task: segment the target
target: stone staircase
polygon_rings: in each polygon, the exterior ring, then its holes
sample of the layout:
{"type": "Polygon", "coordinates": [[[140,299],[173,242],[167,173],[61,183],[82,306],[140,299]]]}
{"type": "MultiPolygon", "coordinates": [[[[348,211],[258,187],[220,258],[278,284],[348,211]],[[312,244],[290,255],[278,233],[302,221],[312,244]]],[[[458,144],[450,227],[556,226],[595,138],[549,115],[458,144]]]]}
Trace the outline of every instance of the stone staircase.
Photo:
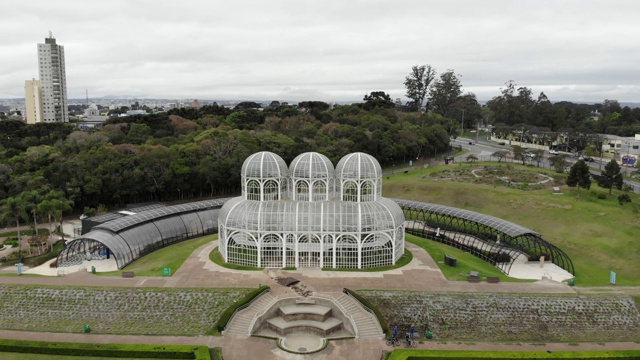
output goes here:
{"type": "Polygon", "coordinates": [[[378,322],[374,315],[365,310],[356,300],[349,296],[342,293],[336,300],[346,312],[346,314],[351,315],[355,323],[357,338],[362,339],[373,338],[380,339],[385,338],[378,322]]]}
{"type": "Polygon", "coordinates": [[[225,335],[232,335],[240,337],[250,337],[250,327],[256,315],[266,310],[276,299],[276,298],[269,293],[266,293],[252,303],[246,308],[236,314],[227,326],[223,333],[225,335]]]}

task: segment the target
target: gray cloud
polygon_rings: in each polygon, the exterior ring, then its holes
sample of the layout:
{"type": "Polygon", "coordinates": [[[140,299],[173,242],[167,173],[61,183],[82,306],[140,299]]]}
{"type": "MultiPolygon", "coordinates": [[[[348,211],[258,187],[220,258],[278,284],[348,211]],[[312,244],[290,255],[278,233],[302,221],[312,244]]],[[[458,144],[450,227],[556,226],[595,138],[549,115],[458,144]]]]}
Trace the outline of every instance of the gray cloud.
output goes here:
{"type": "Polygon", "coordinates": [[[508,80],[531,88],[536,96],[542,90],[553,100],[594,101],[613,98],[623,101],[640,101],[640,49],[635,38],[640,29],[635,18],[640,11],[640,2],[632,0],[606,1],[571,0],[403,1],[184,1],[118,0],[107,2],[63,0],[31,0],[11,3],[11,14],[0,22],[0,32],[6,34],[0,41],[0,97],[23,97],[24,80],[37,76],[36,44],[43,41],[49,29],[65,48],[69,97],[83,97],[86,88],[92,96],[129,95],[145,97],[219,99],[342,100],[359,100],[369,91],[384,90],[394,98],[404,96],[402,81],[413,64],[432,64],[440,73],[452,68],[461,75],[465,90],[474,92],[479,99],[491,99],[508,80]]]}

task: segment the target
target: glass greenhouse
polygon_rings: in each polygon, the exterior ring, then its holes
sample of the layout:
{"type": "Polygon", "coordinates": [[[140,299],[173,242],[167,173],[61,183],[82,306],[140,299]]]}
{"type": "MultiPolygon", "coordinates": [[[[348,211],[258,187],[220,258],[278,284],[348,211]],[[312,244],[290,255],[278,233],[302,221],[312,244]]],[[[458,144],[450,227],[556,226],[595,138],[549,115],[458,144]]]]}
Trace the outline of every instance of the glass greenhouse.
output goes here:
{"type": "Polygon", "coordinates": [[[114,256],[119,270],[137,259],[156,250],[181,241],[217,232],[217,220],[219,210],[228,199],[217,199],[172,206],[161,207],[127,216],[119,217],[115,219],[93,227],[89,232],[69,242],[58,256],[57,263],[59,267],[82,264],[86,260],[99,260],[114,256]]]}
{"type": "Polygon", "coordinates": [[[139,258],[158,249],[188,239],[219,232],[219,251],[228,263],[259,267],[365,268],[392,265],[404,254],[404,232],[458,247],[494,265],[507,275],[516,261],[549,261],[575,275],[573,264],[567,254],[531,230],[499,218],[457,208],[408,200],[382,198],[381,193],[382,168],[374,158],[364,153],[349,154],[340,160],[335,168],[326,156],[311,152],[298,155],[289,166],[278,155],[268,152],[259,152],[246,159],[241,169],[242,195],[238,197],[210,200],[172,206],[140,208],[136,214],[101,215],[89,232],[69,242],[57,257],[58,267],[81,264],[87,260],[96,260],[114,257],[119,270],[139,258]]]}
{"type": "Polygon", "coordinates": [[[322,154],[310,152],[297,156],[288,167],[281,157],[271,152],[259,152],[248,157],[241,168],[242,195],[227,202],[220,211],[219,217],[220,251],[227,262],[242,265],[260,267],[364,268],[393,265],[404,254],[404,215],[402,210],[394,201],[381,197],[382,170],[376,159],[364,153],[352,153],[341,159],[335,169],[329,159],[322,154]]]}

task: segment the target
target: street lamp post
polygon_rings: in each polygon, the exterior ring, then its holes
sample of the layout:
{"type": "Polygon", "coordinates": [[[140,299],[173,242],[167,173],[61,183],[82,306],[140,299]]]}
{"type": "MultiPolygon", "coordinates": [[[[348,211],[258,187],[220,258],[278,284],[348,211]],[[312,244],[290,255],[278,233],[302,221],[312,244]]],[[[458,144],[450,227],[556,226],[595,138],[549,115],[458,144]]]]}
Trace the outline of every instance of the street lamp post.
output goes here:
{"type": "Polygon", "coordinates": [[[464,134],[464,117],[466,109],[460,109],[462,110],[462,114],[461,129],[461,138],[464,134]]]}
{"type": "Polygon", "coordinates": [[[630,142],[626,142],[627,148],[627,162],[626,166],[627,170],[626,169],[626,174],[628,177],[629,169],[629,159],[631,143],[630,142]]]}

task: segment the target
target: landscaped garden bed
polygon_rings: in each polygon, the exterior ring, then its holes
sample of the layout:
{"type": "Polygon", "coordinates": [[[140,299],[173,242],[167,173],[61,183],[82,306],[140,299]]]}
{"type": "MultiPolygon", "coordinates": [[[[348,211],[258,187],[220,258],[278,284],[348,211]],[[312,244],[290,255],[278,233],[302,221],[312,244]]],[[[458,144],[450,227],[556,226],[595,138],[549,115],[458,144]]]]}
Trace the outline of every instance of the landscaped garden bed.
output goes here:
{"type": "Polygon", "coordinates": [[[249,293],[250,289],[190,289],[128,288],[92,288],[9,285],[0,285],[0,302],[4,310],[0,313],[0,328],[15,330],[57,332],[82,332],[84,324],[89,324],[93,333],[120,334],[191,335],[202,335],[212,328],[221,315],[233,302],[249,293]]]}
{"type": "Polygon", "coordinates": [[[591,341],[597,342],[616,341],[640,341],[640,314],[632,298],[625,296],[577,296],[557,295],[466,293],[435,293],[408,291],[358,291],[361,295],[378,308],[390,327],[397,325],[402,329],[407,329],[412,325],[422,333],[428,328],[433,332],[434,338],[442,340],[483,341],[555,341],[568,342],[591,341]]]}

